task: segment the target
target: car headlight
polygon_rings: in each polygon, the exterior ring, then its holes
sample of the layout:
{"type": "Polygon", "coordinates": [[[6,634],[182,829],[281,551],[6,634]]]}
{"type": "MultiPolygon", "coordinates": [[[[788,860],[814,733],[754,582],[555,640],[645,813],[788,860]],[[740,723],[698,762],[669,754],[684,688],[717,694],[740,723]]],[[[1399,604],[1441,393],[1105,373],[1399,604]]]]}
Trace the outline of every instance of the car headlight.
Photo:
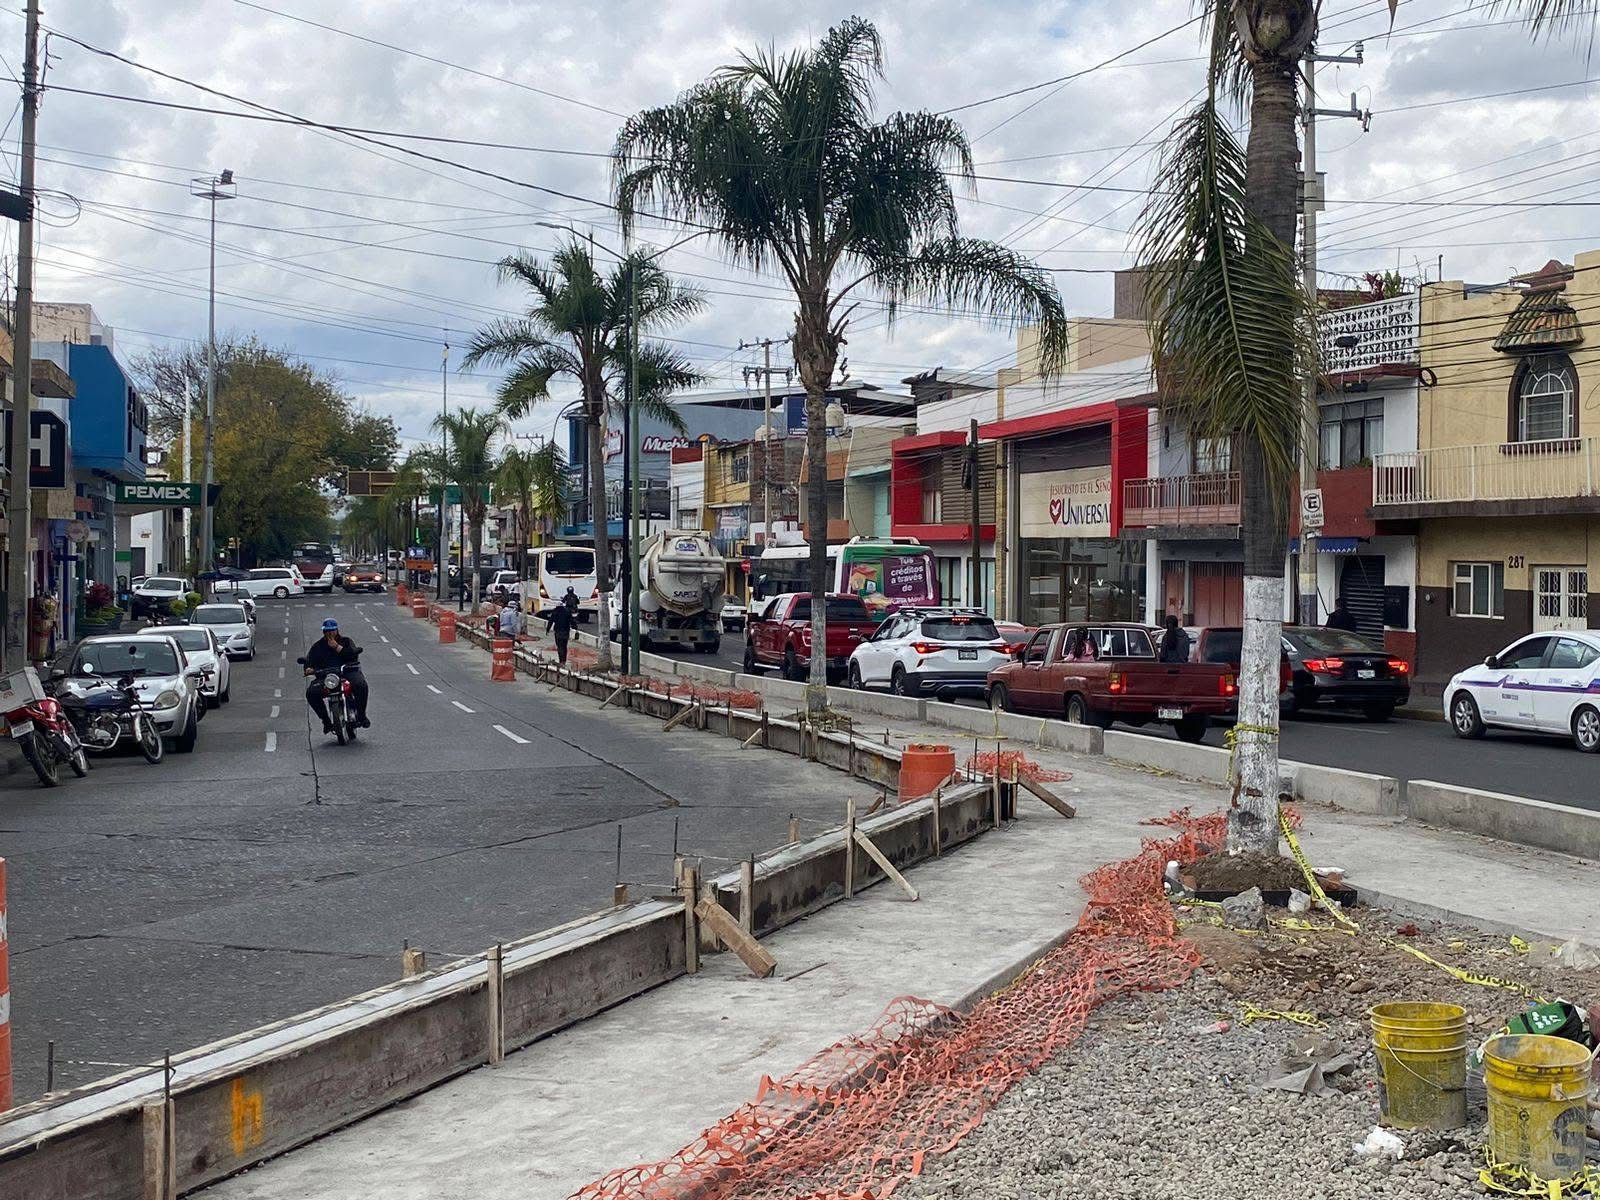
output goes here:
{"type": "Polygon", "coordinates": [[[154,701],[154,707],[161,709],[175,707],[180,704],[181,698],[178,692],[170,688],[161,692],[154,701]]]}

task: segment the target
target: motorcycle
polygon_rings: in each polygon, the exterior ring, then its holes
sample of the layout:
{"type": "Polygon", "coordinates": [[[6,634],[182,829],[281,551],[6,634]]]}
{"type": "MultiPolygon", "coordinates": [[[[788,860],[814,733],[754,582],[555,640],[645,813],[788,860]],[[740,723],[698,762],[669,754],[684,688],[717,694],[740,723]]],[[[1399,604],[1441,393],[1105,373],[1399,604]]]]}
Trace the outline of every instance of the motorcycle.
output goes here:
{"type": "MultiPolygon", "coordinates": [[[[317,671],[307,668],[306,675],[315,677],[328,711],[328,717],[338,744],[356,741],[358,725],[353,696],[353,686],[347,675],[359,667],[359,661],[342,664],[338,670],[317,671]]],[[[306,667],[306,661],[303,657],[296,660],[302,667],[306,667]]],[[[358,661],[361,653],[357,649],[356,654],[358,661]]]]}
{"type": "Polygon", "coordinates": [[[20,751],[35,772],[43,786],[54,787],[60,783],[59,766],[65,762],[80,779],[88,774],[89,766],[86,754],[77,733],[58,700],[45,694],[36,684],[16,694],[33,696],[4,714],[10,736],[17,741],[20,751]]]}
{"type": "Polygon", "coordinates": [[[98,753],[112,751],[125,737],[133,740],[148,763],[153,765],[160,762],[164,753],[164,745],[154,718],[135,687],[135,676],[129,672],[114,681],[98,679],[78,683],[86,690],[84,695],[66,694],[60,702],[83,746],[98,753]]]}

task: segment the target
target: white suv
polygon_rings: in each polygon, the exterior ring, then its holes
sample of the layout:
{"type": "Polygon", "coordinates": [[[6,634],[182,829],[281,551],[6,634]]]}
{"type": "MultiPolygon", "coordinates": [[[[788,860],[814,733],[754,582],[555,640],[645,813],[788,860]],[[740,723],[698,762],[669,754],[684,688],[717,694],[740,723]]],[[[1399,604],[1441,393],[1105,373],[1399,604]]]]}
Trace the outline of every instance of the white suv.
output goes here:
{"type": "Polygon", "coordinates": [[[893,694],[915,696],[930,692],[939,697],[952,693],[985,694],[988,672],[1010,661],[1006,643],[992,619],[980,609],[940,608],[906,608],[887,617],[870,639],[860,643],[851,654],[848,669],[849,686],[859,688],[885,684],[893,694]]]}
{"type": "Polygon", "coordinates": [[[303,594],[306,589],[305,581],[297,568],[291,565],[286,567],[259,568],[250,570],[246,578],[238,580],[219,580],[213,589],[219,595],[243,594],[255,598],[270,596],[286,598],[303,594]]]}

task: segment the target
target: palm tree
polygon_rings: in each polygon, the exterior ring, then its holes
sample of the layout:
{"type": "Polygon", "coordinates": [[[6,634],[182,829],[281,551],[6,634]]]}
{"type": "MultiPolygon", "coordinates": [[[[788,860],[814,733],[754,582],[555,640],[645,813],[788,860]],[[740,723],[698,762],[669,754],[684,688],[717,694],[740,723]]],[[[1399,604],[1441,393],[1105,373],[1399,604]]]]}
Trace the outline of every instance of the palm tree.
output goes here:
{"type": "MultiPolygon", "coordinates": [[[[433,427],[443,435],[447,444],[443,454],[443,467],[446,478],[457,485],[470,533],[471,553],[468,565],[471,581],[472,616],[479,614],[479,578],[477,569],[481,553],[483,528],[490,490],[495,474],[494,443],[505,429],[505,419],[499,411],[466,407],[434,418],[433,427]]],[[[464,572],[462,582],[464,588],[469,576],[464,572]]]]}
{"type": "MultiPolygon", "coordinates": [[[[643,112],[626,121],[613,148],[617,203],[627,228],[646,207],[710,228],[731,260],[755,270],[777,268],[793,290],[797,304],[791,348],[807,396],[807,512],[826,513],[825,403],[859,292],[874,290],[891,302],[919,301],[1039,324],[1046,369],[1056,368],[1065,351],[1066,325],[1057,290],[1044,270],[997,244],[960,237],[950,176],[971,182],[973,169],[968,143],[958,123],[934,113],[898,113],[876,123],[872,118],[873,84],[882,74],[881,42],[872,23],[852,17],[829,31],[815,47],[780,56],[771,49],[743,56],[670,104],[643,112]]],[[[815,603],[808,709],[826,708],[825,605],[815,603]]],[[[812,592],[826,593],[826,521],[811,522],[809,576],[812,592]]]]}
{"type": "Polygon", "coordinates": [[[519,575],[525,580],[528,576],[527,550],[534,529],[559,519],[565,509],[569,474],[565,457],[556,441],[547,441],[531,453],[513,445],[505,451],[497,468],[494,484],[496,491],[515,500],[513,519],[519,546],[519,575]]]}
{"type": "MultiPolygon", "coordinates": [[[[635,414],[658,417],[681,431],[682,419],[666,397],[699,381],[700,377],[685,360],[665,345],[643,339],[651,331],[672,327],[700,310],[704,302],[699,292],[676,284],[647,251],[633,251],[614,264],[608,273],[598,272],[591,251],[575,238],[558,249],[547,265],[527,256],[510,256],[499,263],[501,280],[521,282],[531,291],[533,302],[524,317],[494,321],[474,336],[462,366],[485,362],[511,366],[496,395],[500,413],[510,419],[524,417],[537,404],[549,399],[551,382],[561,376],[576,381],[588,440],[589,508],[595,534],[596,575],[601,592],[613,589],[607,534],[604,441],[607,415],[615,406],[614,398],[627,390],[631,366],[638,380],[635,414]],[[629,363],[634,340],[638,341],[637,364],[629,363]]],[[[610,642],[600,639],[599,669],[610,669],[610,642]]]]}
{"type": "MultiPolygon", "coordinates": [[[[1316,368],[1315,300],[1300,283],[1295,249],[1299,154],[1297,135],[1299,71],[1316,38],[1320,0],[1203,0],[1210,33],[1206,97],[1174,130],[1137,229],[1152,315],[1151,341],[1163,406],[1189,424],[1192,437],[1232,437],[1243,483],[1244,623],[1233,803],[1229,812],[1228,849],[1276,853],[1278,843],[1278,679],[1289,500],[1309,419],[1302,398],[1304,382],[1316,368]],[[1241,147],[1222,114],[1229,102],[1248,107],[1248,141],[1241,147]]],[[[1492,7],[1521,12],[1536,35],[1553,31],[1591,12],[1583,0],[1498,0],[1492,7]]]]}

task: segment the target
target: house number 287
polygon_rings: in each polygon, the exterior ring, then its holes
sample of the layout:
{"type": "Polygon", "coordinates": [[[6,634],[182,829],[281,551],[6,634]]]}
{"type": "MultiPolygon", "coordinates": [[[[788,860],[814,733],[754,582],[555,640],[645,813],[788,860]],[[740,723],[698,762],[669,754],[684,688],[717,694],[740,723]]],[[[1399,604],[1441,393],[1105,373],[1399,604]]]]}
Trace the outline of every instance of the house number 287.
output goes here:
{"type": "Polygon", "coordinates": [[[1507,557],[1507,566],[1513,568],[1523,568],[1525,565],[1525,555],[1512,555],[1507,557]]]}

